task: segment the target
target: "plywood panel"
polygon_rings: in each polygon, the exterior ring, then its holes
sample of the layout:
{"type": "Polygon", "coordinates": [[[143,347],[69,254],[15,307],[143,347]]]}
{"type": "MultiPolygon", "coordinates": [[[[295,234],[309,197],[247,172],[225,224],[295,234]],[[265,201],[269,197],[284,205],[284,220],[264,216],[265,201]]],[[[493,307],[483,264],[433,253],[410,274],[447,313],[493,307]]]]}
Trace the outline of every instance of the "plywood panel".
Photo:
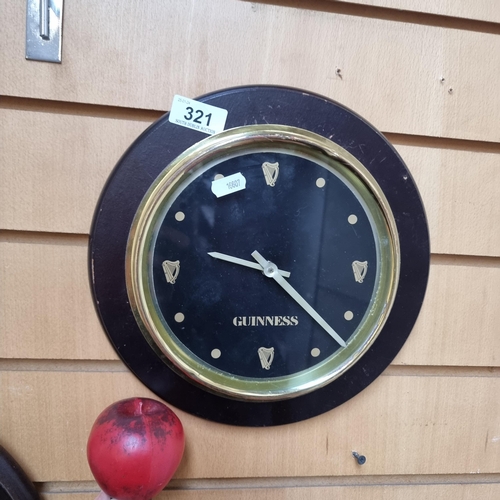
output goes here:
{"type": "MultiPolygon", "coordinates": [[[[0,141],[4,146],[0,151],[0,164],[4,165],[0,187],[0,228],[20,230],[77,233],[88,233],[99,195],[111,170],[125,150],[148,125],[148,121],[98,117],[68,114],[2,109],[0,113],[0,141]]],[[[496,189],[500,182],[500,152],[483,152],[399,144],[397,148],[414,176],[423,198],[430,225],[432,250],[436,253],[500,256],[500,231],[495,223],[500,217],[500,200],[496,189]]]]}
{"type": "Polygon", "coordinates": [[[321,93],[338,100],[353,109],[385,131],[492,141],[499,141],[500,134],[496,117],[500,115],[500,96],[491,86],[498,79],[500,63],[500,37],[492,34],[387,20],[336,14],[315,9],[310,10],[232,0],[202,0],[153,2],[144,10],[142,2],[131,2],[125,10],[119,2],[69,2],[65,5],[63,65],[24,61],[25,16],[15,0],[1,3],[0,17],[10,21],[4,27],[4,42],[0,55],[0,94],[163,110],[169,109],[174,92],[191,97],[219,88],[256,83],[290,85],[321,93]]]}
{"type": "Polygon", "coordinates": [[[449,253],[454,254],[500,256],[500,229],[495,221],[500,220],[500,200],[497,187],[500,183],[500,153],[487,153],[438,148],[397,145],[396,147],[407,164],[421,192],[429,223],[431,240],[431,250],[436,253],[449,253]]]}
{"type": "Polygon", "coordinates": [[[5,228],[41,231],[88,233],[97,200],[109,174],[118,160],[132,142],[150,124],[139,120],[107,119],[46,112],[29,112],[0,109],[0,162],[1,168],[0,197],[0,227],[5,228]]]}
{"type": "MultiPolygon", "coordinates": [[[[413,0],[330,0],[334,3],[351,4],[401,10],[420,13],[431,14],[461,18],[471,20],[477,20],[496,23],[500,22],[500,10],[495,0],[480,0],[473,2],[469,0],[420,0],[416,2],[413,0]]],[[[466,24],[462,25],[466,30],[466,24]]]]}
{"type": "MultiPolygon", "coordinates": [[[[0,357],[36,359],[117,359],[100,325],[92,303],[87,272],[87,242],[85,237],[57,237],[0,233],[0,322],[2,329],[0,340],[0,357]]],[[[500,292],[500,263],[497,259],[451,258],[433,258],[427,295],[418,322],[407,343],[396,360],[396,364],[471,366],[500,366],[500,338],[498,331],[500,312],[497,303],[500,292]]]]}
{"type": "MultiPolygon", "coordinates": [[[[176,477],[181,478],[283,477],[384,475],[403,474],[500,473],[500,379],[496,377],[458,377],[382,376],[362,393],[337,409],[308,421],[278,427],[259,429],[234,427],[208,422],[178,411],[186,433],[186,452],[176,477]],[[361,468],[352,457],[353,449],[365,455],[368,461],[361,468]]],[[[34,481],[75,481],[92,479],[86,460],[86,439],[92,423],[102,409],[113,401],[126,397],[149,394],[130,373],[36,372],[0,372],[2,443],[16,458],[34,481]]]]}
{"type": "Polygon", "coordinates": [[[468,366],[500,366],[500,337],[499,332],[500,312],[497,306],[500,289],[500,263],[496,260],[480,260],[457,258],[433,258],[425,301],[416,325],[406,344],[393,363],[397,364],[468,366]]]}
{"type": "MultiPolygon", "coordinates": [[[[497,500],[500,496],[500,484],[472,484],[456,485],[374,485],[352,486],[316,487],[221,489],[188,491],[184,490],[167,490],[156,496],[157,500],[193,500],[201,498],[208,500],[302,500],[306,498],[310,500],[322,500],[326,498],[348,500],[419,500],[423,499],[442,500],[497,500]]],[[[97,491],[93,493],[77,493],[73,494],[47,493],[41,495],[44,500],[95,500],[97,491]]]]}
{"type": "Polygon", "coordinates": [[[64,359],[117,359],[116,355],[105,337],[92,304],[86,263],[87,247],[87,237],[80,237],[67,240],[57,239],[55,244],[53,240],[42,239],[34,243],[32,236],[12,243],[0,233],[0,258],[3,262],[0,266],[0,323],[2,327],[0,338],[0,357],[64,359]]]}

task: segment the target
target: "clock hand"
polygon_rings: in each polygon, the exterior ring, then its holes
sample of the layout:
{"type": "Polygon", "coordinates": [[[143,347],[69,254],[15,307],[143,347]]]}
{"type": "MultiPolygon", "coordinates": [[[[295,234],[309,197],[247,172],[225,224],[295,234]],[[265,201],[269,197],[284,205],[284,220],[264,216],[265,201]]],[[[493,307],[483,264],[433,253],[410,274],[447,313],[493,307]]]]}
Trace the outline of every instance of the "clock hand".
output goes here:
{"type": "Polygon", "coordinates": [[[306,301],[302,297],[282,276],[278,271],[277,266],[273,263],[265,259],[258,251],[254,251],[251,255],[262,267],[265,276],[272,278],[322,327],[343,347],[346,347],[346,343],[306,301]]]}
{"type": "MultiPolygon", "coordinates": [[[[264,269],[260,265],[254,262],[245,260],[218,252],[208,252],[208,256],[209,255],[214,258],[226,261],[248,267],[262,271],[264,269]]],[[[277,270],[279,274],[286,277],[290,277],[290,273],[286,271],[277,270]]]]}

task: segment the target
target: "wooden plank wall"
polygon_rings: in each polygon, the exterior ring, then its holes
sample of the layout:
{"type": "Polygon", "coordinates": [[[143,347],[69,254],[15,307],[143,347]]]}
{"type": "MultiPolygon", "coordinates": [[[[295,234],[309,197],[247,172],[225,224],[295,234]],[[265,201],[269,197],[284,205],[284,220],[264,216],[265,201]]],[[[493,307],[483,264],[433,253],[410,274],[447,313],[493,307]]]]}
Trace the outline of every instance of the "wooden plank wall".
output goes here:
{"type": "Polygon", "coordinates": [[[246,2],[238,0],[157,0],[124,2],[65,0],[63,58],[61,65],[24,61],[25,1],[3,0],[0,5],[3,33],[0,58],[0,443],[11,451],[37,485],[46,500],[91,500],[98,492],[84,456],[87,436],[95,417],[107,405],[120,398],[150,394],[123,366],[104,336],[90,298],[86,264],[89,226],[100,191],[116,160],[139,133],[169,108],[174,92],[191,97],[227,86],[257,83],[290,85],[322,93],[354,109],[386,134],[405,159],[420,188],[428,214],[433,252],[428,294],[418,323],[398,358],[372,386],[340,408],[305,422],[269,429],[236,428],[207,422],[178,411],[186,429],[187,449],[180,469],[161,499],[298,499],[341,498],[349,500],[500,499],[500,121],[500,7],[497,0],[311,0],[246,2]],[[357,465],[351,454],[354,449],[368,457],[365,466],[357,465]]]}

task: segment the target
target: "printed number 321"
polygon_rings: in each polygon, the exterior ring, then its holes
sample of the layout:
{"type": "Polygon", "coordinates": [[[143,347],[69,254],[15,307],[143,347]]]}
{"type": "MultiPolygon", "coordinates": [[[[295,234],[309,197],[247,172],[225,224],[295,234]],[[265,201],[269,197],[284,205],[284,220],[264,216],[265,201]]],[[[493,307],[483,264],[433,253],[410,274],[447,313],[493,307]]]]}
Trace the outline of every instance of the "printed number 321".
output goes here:
{"type": "Polygon", "coordinates": [[[203,111],[201,110],[195,110],[191,107],[186,107],[187,114],[183,117],[187,120],[191,121],[191,119],[194,123],[201,124],[202,124],[201,118],[206,118],[206,126],[208,127],[210,124],[210,122],[212,115],[211,113],[204,115],[203,111]]]}

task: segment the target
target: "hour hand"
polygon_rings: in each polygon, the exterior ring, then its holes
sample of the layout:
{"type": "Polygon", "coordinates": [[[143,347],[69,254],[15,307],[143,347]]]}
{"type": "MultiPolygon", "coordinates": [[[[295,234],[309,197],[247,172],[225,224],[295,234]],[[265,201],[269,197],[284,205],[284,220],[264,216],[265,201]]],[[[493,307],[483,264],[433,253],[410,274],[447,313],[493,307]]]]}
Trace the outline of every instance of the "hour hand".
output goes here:
{"type": "MultiPolygon", "coordinates": [[[[211,257],[233,263],[261,271],[264,269],[257,262],[249,261],[232,256],[228,255],[218,252],[207,252],[211,257]]],[[[285,277],[290,277],[290,272],[284,271],[282,270],[278,270],[279,274],[285,277]]]]}

